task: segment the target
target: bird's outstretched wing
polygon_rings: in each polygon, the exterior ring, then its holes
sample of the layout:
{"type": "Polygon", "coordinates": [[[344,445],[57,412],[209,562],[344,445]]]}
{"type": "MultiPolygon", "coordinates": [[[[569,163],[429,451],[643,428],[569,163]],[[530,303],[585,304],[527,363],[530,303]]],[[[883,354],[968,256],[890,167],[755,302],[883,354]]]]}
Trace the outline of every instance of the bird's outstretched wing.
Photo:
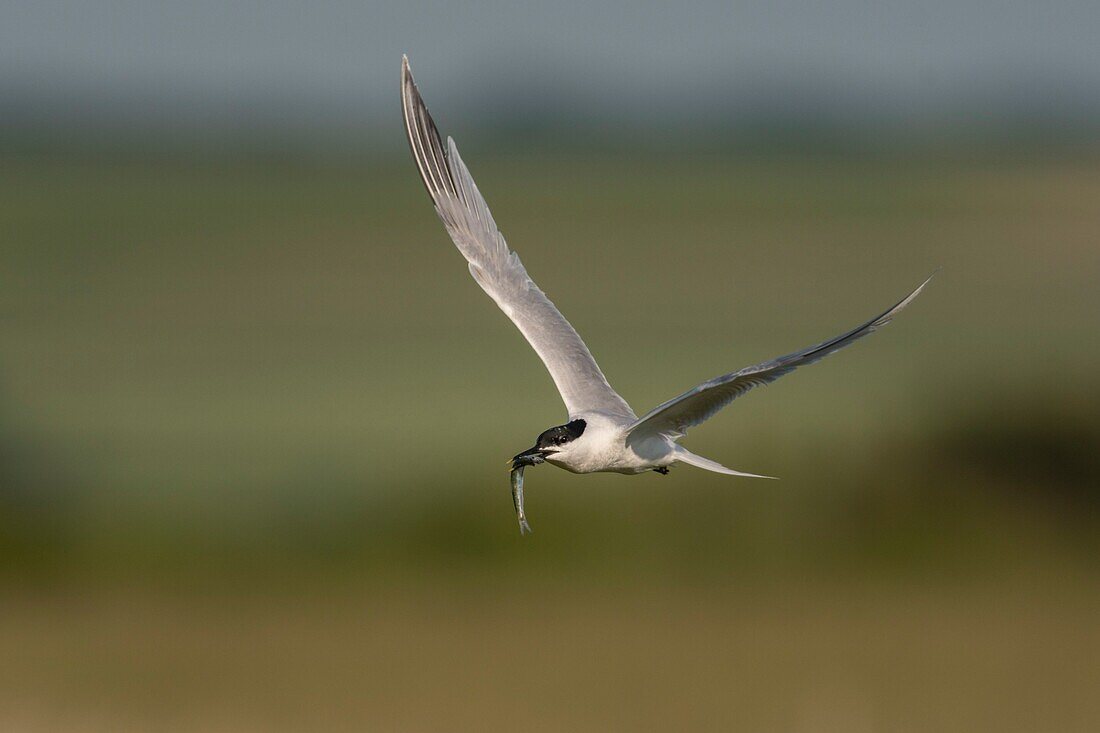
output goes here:
{"type": "Polygon", "coordinates": [[[422,180],[448,233],[469,264],[469,270],[476,281],[516,325],[544,363],[557,387],[571,417],[586,411],[597,411],[632,420],[637,418],[627,403],[612,389],[586,346],[575,330],[528,275],[518,256],[510,251],[472,177],[464,164],[452,139],[448,138],[446,148],[413,80],[408,61],[403,58],[401,83],[404,120],[409,143],[422,180]]]}
{"type": "Polygon", "coordinates": [[[910,303],[931,280],[931,275],[920,286],[898,303],[880,315],[841,335],[815,346],[709,380],[651,410],[627,428],[629,441],[657,433],[675,437],[682,436],[688,428],[704,422],[735,399],[754,387],[768,384],[801,366],[813,363],[847,346],[890,322],[898,312],[910,303]]]}

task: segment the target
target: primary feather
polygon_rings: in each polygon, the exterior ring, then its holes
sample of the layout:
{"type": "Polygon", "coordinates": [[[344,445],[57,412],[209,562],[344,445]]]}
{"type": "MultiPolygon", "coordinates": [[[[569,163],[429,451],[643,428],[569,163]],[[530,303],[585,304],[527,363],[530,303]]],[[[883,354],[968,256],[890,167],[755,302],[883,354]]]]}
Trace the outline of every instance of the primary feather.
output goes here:
{"type": "Polygon", "coordinates": [[[628,427],[627,432],[632,436],[650,435],[656,433],[677,437],[684,435],[688,428],[704,422],[735,399],[755,387],[768,384],[802,366],[811,364],[851,344],[890,322],[899,311],[912,302],[932,278],[931,275],[910,294],[878,316],[847,332],[820,344],[709,380],[651,410],[628,427]]]}
{"type": "Polygon", "coordinates": [[[611,387],[588,349],[573,327],[531,279],[517,255],[509,249],[471,175],[463,162],[453,141],[448,137],[446,148],[415,84],[406,57],[402,67],[402,103],[407,137],[421,178],[449,235],[468,262],[471,275],[519,329],[544,363],[561,395],[571,418],[586,412],[594,411],[633,421],[637,417],[627,403],[611,387]]]}

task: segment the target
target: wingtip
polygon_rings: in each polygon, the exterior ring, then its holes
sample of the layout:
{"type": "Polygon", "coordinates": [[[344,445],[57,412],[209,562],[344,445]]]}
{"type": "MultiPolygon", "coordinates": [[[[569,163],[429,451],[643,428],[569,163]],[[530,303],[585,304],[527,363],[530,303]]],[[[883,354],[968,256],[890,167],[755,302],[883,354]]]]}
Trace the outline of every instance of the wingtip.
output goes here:
{"type": "Polygon", "coordinates": [[[885,314],[891,317],[899,311],[907,306],[920,295],[923,290],[940,271],[943,267],[937,267],[926,279],[907,296],[890,310],[885,314]]]}

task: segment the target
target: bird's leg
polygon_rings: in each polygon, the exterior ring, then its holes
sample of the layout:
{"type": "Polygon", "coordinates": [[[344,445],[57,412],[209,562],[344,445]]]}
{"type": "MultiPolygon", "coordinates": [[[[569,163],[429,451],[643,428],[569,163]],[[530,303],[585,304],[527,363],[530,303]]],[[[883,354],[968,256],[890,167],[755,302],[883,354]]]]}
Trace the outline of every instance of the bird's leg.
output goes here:
{"type": "Polygon", "coordinates": [[[652,470],[662,475],[667,475],[669,472],[669,468],[666,466],[660,466],[662,467],[657,467],[652,470]]]}

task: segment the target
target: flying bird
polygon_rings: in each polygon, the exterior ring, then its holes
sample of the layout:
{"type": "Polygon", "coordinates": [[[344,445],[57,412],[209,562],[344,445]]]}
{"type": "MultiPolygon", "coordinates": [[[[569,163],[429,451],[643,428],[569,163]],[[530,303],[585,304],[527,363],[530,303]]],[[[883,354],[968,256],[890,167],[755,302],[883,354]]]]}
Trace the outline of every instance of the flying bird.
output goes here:
{"type": "Polygon", "coordinates": [[[523,472],[526,467],[546,462],[574,473],[610,472],[633,474],[651,471],[667,475],[670,466],[680,463],[727,475],[760,478],[770,478],[734,470],[685,449],[677,442],[689,431],[756,386],[766,385],[802,366],[813,363],[886,325],[923,290],[931,277],[889,309],[853,329],[817,345],[710,379],[638,416],[611,386],[577,332],[527,273],[517,254],[510,250],[451,137],[444,143],[420,94],[404,56],[401,75],[402,106],[407,138],[420,176],[451,239],[467,261],[471,276],[518,328],[545,365],[565,404],[569,421],[541,432],[533,446],[510,459],[513,500],[522,535],[530,530],[523,507],[523,472]]]}

